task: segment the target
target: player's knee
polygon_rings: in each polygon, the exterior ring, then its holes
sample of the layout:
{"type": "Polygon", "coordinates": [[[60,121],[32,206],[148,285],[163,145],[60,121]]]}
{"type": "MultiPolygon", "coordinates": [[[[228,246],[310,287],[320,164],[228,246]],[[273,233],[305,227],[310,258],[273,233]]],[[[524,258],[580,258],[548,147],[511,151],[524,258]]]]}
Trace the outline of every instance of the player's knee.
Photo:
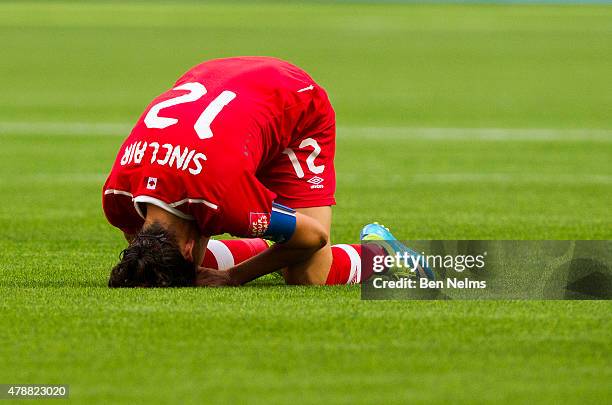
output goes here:
{"type": "Polygon", "coordinates": [[[313,249],[315,252],[318,251],[327,245],[329,241],[329,235],[322,225],[317,227],[314,233],[313,238],[313,249]]]}
{"type": "Polygon", "coordinates": [[[304,253],[308,256],[312,256],[326,246],[328,242],[328,235],[322,227],[319,229],[318,227],[313,229],[308,236],[302,248],[304,253]]]}

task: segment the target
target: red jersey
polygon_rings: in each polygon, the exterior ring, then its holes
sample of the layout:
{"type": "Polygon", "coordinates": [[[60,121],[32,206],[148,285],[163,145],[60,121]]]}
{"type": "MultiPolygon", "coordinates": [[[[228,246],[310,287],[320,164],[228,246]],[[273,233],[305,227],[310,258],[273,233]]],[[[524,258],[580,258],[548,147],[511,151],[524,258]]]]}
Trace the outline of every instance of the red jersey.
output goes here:
{"type": "MultiPolygon", "coordinates": [[[[207,61],[189,70],[168,90],[152,101],[122,145],[103,190],[103,208],[109,222],[127,233],[136,233],[143,224],[145,203],[155,204],[184,219],[195,220],[204,236],[226,233],[244,237],[260,237],[267,229],[272,202],[278,194],[263,185],[257,175],[260,170],[268,176],[275,171],[271,164],[283,156],[295,167],[294,159],[283,155],[297,135],[335,130],[334,116],[325,93],[307,73],[285,61],[266,57],[239,57],[207,61]]],[[[334,177],[332,160],[328,182],[332,195],[322,201],[326,204],[333,204],[334,177]]],[[[323,165],[315,166],[313,158],[308,164],[317,174],[323,165]]],[[[309,139],[304,145],[315,148],[309,139]]],[[[330,155],[333,161],[333,140],[330,155]]]]}

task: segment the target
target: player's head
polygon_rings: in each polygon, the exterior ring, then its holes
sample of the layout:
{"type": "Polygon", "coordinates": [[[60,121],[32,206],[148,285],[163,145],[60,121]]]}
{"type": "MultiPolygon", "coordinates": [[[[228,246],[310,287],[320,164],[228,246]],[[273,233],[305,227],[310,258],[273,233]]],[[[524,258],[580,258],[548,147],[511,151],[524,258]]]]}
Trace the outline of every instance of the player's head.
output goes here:
{"type": "Polygon", "coordinates": [[[174,232],[167,227],[162,226],[159,222],[153,222],[142,229],[134,238],[129,245],[120,255],[120,262],[112,269],[109,281],[109,287],[174,287],[194,285],[197,266],[194,263],[193,253],[195,241],[191,241],[180,245],[174,232]]]}

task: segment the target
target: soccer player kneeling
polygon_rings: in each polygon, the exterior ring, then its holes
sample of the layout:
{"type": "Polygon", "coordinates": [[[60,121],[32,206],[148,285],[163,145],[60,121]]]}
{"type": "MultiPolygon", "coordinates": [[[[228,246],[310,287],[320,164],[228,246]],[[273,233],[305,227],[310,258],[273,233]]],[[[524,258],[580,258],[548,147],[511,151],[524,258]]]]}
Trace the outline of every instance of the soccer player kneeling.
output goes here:
{"type": "Polygon", "coordinates": [[[361,277],[360,245],[330,245],[329,239],[335,188],[334,156],[335,152],[335,115],[326,93],[306,72],[287,62],[269,57],[240,57],[207,61],[189,70],[169,89],[151,102],[122,146],[103,189],[103,208],[109,222],[123,231],[130,245],[122,252],[121,260],[112,270],[109,282],[110,287],[237,286],[281,269],[287,283],[316,285],[358,283],[361,277]],[[246,239],[215,241],[209,237],[225,233],[246,239]]]}

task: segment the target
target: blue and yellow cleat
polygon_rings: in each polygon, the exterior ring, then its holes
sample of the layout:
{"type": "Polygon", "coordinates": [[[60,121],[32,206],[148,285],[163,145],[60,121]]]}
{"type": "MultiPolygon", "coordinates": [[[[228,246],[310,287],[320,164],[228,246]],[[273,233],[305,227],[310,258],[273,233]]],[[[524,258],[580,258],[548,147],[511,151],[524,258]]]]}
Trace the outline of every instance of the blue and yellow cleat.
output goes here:
{"type": "Polygon", "coordinates": [[[384,226],[374,222],[363,227],[359,238],[363,241],[380,241],[380,245],[386,250],[388,255],[395,256],[398,252],[403,256],[405,252],[408,254],[411,261],[410,266],[414,267],[414,259],[417,262],[416,273],[418,277],[425,277],[431,280],[435,280],[435,275],[424,260],[419,260],[422,255],[406,246],[394,237],[392,233],[384,226]]]}

